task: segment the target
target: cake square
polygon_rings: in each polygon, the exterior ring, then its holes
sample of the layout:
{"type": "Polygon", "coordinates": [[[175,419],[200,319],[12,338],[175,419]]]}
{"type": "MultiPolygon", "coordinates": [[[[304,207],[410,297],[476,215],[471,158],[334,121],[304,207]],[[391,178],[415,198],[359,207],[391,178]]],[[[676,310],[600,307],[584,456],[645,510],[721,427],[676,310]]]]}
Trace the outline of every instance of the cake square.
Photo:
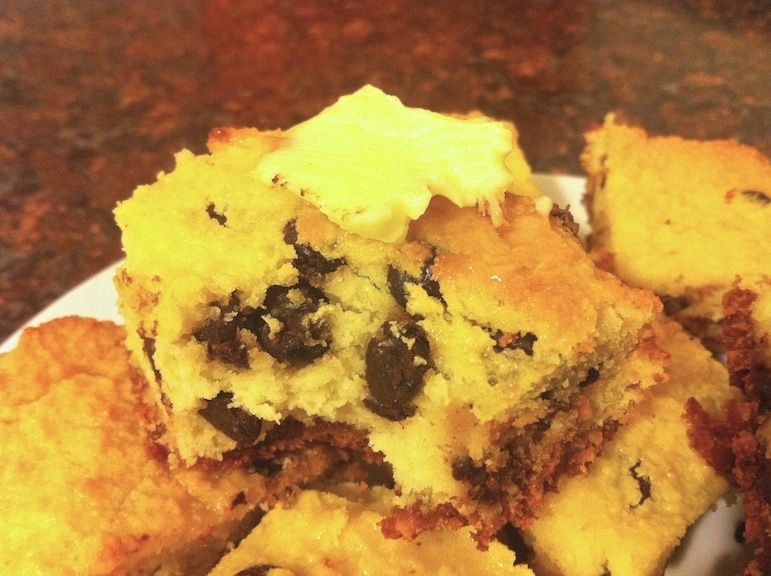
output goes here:
{"type": "MultiPolygon", "coordinates": [[[[661,304],[649,291],[630,288],[596,267],[586,255],[568,214],[535,190],[513,126],[506,126],[510,151],[489,153],[510,177],[497,205],[458,205],[458,190],[440,188],[489,163],[474,149],[471,163],[450,136],[444,148],[433,143],[413,164],[394,164],[378,142],[378,156],[357,160],[355,174],[335,159],[350,157],[332,131],[319,150],[309,154],[307,141],[299,149],[320,172],[310,182],[344,179],[334,187],[357,190],[356,232],[346,227],[345,212],[334,221],[315,200],[323,191],[293,184],[294,145],[309,132],[222,129],[212,132],[209,154],[179,153],[176,168],[135,193],[115,210],[127,258],[115,278],[133,357],[154,388],[168,447],[187,465],[201,458],[219,458],[234,450],[255,450],[299,427],[312,437],[319,428],[335,431],[325,436],[369,450],[364,458],[388,464],[401,500],[382,527],[388,535],[412,538],[426,529],[470,524],[484,546],[507,520],[524,525],[558,477],[583,470],[624,419],[627,411],[662,374],[665,359],[648,326],[661,304]],[[369,184],[374,178],[378,203],[389,204],[382,182],[399,183],[401,171],[425,178],[434,196],[407,225],[405,236],[384,240],[366,233],[380,225],[366,227],[369,184]],[[452,179],[436,172],[431,150],[460,150],[452,179]],[[276,152],[293,159],[285,172],[275,166],[276,152]]],[[[421,135],[387,135],[402,160],[402,148],[421,151],[421,135]]],[[[359,121],[357,116],[340,121],[347,131],[359,121]]],[[[471,125],[492,121],[471,117],[471,125]]]]}
{"type": "Polygon", "coordinates": [[[587,206],[593,230],[590,240],[591,255],[602,267],[612,271],[632,285],[651,289],[662,298],[666,312],[727,360],[729,382],[744,393],[744,399],[731,399],[717,415],[697,397],[687,402],[691,445],[719,472],[736,483],[744,494],[747,539],[757,545],[756,559],[746,567],[745,574],[762,574],[769,565],[770,504],[764,488],[769,479],[768,446],[769,374],[771,370],[769,335],[771,328],[771,251],[768,246],[771,232],[771,161],[758,151],[731,140],[699,141],[670,136],[651,137],[643,129],[622,125],[610,114],[602,127],[589,131],[582,162],[588,174],[587,206]]]}
{"type": "Polygon", "coordinates": [[[165,451],[154,443],[154,403],[143,400],[147,385],[130,366],[123,328],[110,322],[67,316],[24,331],[16,349],[0,356],[0,386],[4,399],[0,412],[0,427],[4,439],[0,448],[0,515],[3,519],[4,542],[0,549],[0,566],[4,574],[113,574],[140,575],[157,573],[192,576],[206,573],[232,540],[255,524],[258,506],[276,500],[297,482],[307,479],[315,467],[325,471],[330,463],[323,453],[316,464],[310,457],[304,469],[299,460],[293,472],[267,479],[236,460],[209,462],[203,460],[191,468],[169,468],[165,451]]]}
{"type": "Polygon", "coordinates": [[[649,136],[643,129],[622,124],[609,114],[602,126],[586,134],[587,143],[581,159],[588,178],[586,202],[592,228],[589,245],[594,258],[604,268],[612,271],[630,285],[650,289],[661,297],[669,313],[694,334],[706,339],[708,344],[719,346],[723,294],[730,289],[737,277],[752,283],[769,277],[771,256],[771,161],[757,150],[732,140],[696,141],[673,136],[649,136]]]}
{"type": "Polygon", "coordinates": [[[667,380],[648,389],[648,398],[631,410],[629,423],[622,427],[593,464],[587,475],[567,478],[560,482],[557,491],[546,496],[544,504],[536,513],[536,521],[523,533],[532,550],[531,564],[540,576],[573,576],[604,573],[646,576],[662,574],[672,553],[685,534],[688,527],[713,505],[729,488],[729,483],[690,443],[690,424],[685,415],[690,402],[697,401],[709,415],[719,415],[725,402],[738,397],[738,391],[729,385],[728,372],[701,344],[673,321],[663,318],[655,324],[659,343],[671,356],[667,380]]]}

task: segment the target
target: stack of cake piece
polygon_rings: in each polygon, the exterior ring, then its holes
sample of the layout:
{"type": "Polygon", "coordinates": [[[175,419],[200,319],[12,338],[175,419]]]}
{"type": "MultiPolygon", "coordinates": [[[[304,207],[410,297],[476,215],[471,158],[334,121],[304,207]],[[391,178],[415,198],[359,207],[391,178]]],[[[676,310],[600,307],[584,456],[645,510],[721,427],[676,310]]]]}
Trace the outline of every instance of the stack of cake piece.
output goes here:
{"type": "Polygon", "coordinates": [[[726,362],[729,383],[743,395],[717,406],[694,391],[686,406],[689,443],[721,475],[743,491],[746,520],[745,538],[754,548],[756,557],[743,570],[747,576],[771,573],[771,450],[769,415],[771,408],[771,161],[758,151],[731,140],[697,141],[671,136],[651,137],[641,129],[621,124],[610,114],[602,127],[590,132],[582,159],[588,177],[587,202],[593,229],[588,248],[594,260],[630,285],[655,291],[664,302],[666,311],[726,362]]]}
{"type": "Polygon", "coordinates": [[[208,154],[178,153],[176,169],[137,191],[115,211],[127,257],[115,277],[125,327],[72,317],[26,331],[17,349],[0,357],[0,387],[8,398],[0,422],[7,428],[0,504],[13,536],[0,551],[0,565],[10,573],[166,575],[268,576],[375,574],[658,575],[689,526],[738,480],[753,507],[747,531],[759,554],[747,575],[768,569],[768,504],[761,479],[748,480],[746,460],[767,450],[770,287],[768,278],[769,160],[737,145],[651,138],[612,119],[589,135],[583,161],[589,175],[587,205],[593,229],[587,253],[569,211],[556,205],[535,187],[513,126],[476,114],[455,118],[409,107],[367,86],[290,130],[218,129],[211,133],[208,154]],[[728,348],[728,370],[701,343],[728,348]],[[515,553],[499,541],[504,532],[523,538],[515,553]],[[734,440],[745,431],[756,441],[739,450],[734,440]],[[726,222],[722,242],[705,242],[726,222]]]}
{"type": "Polygon", "coordinates": [[[511,127],[481,117],[451,118],[405,106],[374,88],[366,88],[286,133],[223,129],[213,134],[210,156],[178,155],[176,169],[137,191],[115,211],[127,257],[116,278],[130,347],[156,395],[166,433],[161,440],[186,464],[239,451],[260,451],[287,437],[298,443],[327,434],[343,444],[366,445],[365,459],[379,458],[389,471],[399,497],[382,524],[385,535],[410,539],[428,529],[470,525],[481,547],[489,544],[506,522],[524,526],[560,476],[583,472],[651,385],[662,379],[665,355],[656,344],[651,325],[661,303],[650,292],[627,287],[614,276],[598,269],[586,254],[568,214],[537,193],[511,127]],[[416,210],[414,198],[427,197],[416,210]]]}

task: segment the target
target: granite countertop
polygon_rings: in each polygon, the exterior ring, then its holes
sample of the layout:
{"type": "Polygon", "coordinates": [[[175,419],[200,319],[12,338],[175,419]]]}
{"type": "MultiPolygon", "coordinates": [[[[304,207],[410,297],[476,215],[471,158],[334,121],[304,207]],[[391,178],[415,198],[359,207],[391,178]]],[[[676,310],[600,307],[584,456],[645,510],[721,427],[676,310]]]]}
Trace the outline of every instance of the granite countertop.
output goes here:
{"type": "Polygon", "coordinates": [[[284,128],[313,115],[340,96],[371,82],[409,104],[444,111],[478,110],[517,123],[522,147],[536,172],[580,174],[579,156],[585,131],[611,110],[657,134],[671,133],[700,138],[735,138],[771,155],[771,9],[768,1],[698,0],[541,0],[529,2],[438,3],[404,0],[330,0],[295,3],[278,0],[168,0],[160,4],[141,0],[52,2],[44,0],[4,0],[0,10],[0,341],[59,295],[121,257],[120,238],[111,209],[137,186],[173,166],[173,153],[183,148],[203,153],[208,130],[223,125],[284,128]]]}

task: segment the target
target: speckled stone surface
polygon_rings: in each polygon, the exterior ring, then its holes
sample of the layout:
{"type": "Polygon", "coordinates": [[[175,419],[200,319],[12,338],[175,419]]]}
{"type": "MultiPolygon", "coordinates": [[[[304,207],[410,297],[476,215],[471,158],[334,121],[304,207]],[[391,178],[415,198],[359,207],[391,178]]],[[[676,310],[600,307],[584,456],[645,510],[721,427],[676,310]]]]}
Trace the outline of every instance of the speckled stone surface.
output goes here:
{"type": "Polygon", "coordinates": [[[0,10],[0,340],[59,295],[120,257],[120,236],[110,213],[116,202],[172,164],[174,152],[184,147],[202,153],[207,133],[215,126],[289,127],[365,83],[373,83],[411,105],[442,111],[479,110],[517,123],[523,147],[536,172],[578,174],[583,132],[612,110],[653,132],[704,138],[734,137],[771,155],[771,6],[768,1],[684,0],[677,2],[630,0],[534,0],[530,2],[440,3],[403,0],[321,0],[301,3],[282,0],[168,0],[160,4],[141,0],[56,2],[45,0],[4,0],[0,10]]]}

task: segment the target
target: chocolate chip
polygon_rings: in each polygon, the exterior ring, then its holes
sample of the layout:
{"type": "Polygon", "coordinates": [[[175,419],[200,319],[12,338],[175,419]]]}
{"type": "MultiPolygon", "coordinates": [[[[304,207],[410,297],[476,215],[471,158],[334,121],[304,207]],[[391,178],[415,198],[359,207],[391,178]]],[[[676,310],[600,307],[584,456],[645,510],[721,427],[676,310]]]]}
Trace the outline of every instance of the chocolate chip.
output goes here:
{"type": "Polygon", "coordinates": [[[207,206],[206,211],[209,217],[214,220],[218,222],[220,225],[225,226],[227,222],[227,217],[223,213],[217,212],[214,204],[210,202],[207,206]]]}
{"type": "Polygon", "coordinates": [[[389,265],[387,272],[387,285],[392,296],[401,307],[406,309],[407,305],[407,294],[405,288],[405,283],[410,282],[417,284],[417,279],[389,265]]]}
{"type": "Polygon", "coordinates": [[[308,245],[298,243],[298,236],[296,228],[296,221],[292,220],[286,224],[283,231],[284,241],[295,248],[296,256],[293,261],[293,265],[302,277],[310,278],[316,275],[321,275],[333,272],[346,263],[345,258],[339,258],[329,259],[315,249],[308,245]]]}
{"type": "Polygon", "coordinates": [[[663,305],[663,311],[666,316],[672,316],[680,312],[689,306],[689,300],[684,296],[658,295],[663,305]]]}
{"type": "Polygon", "coordinates": [[[763,192],[756,190],[744,190],[740,192],[745,197],[762,205],[768,205],[771,201],[771,197],[767,194],[763,192]]]}
{"type": "Polygon", "coordinates": [[[286,223],[283,230],[283,239],[286,244],[295,245],[298,241],[298,234],[296,226],[296,220],[293,219],[286,223]]]}
{"type": "Polygon", "coordinates": [[[237,572],[234,576],[268,576],[271,570],[278,568],[277,566],[266,564],[260,564],[258,565],[251,566],[237,572]]]}
{"type": "Polygon", "coordinates": [[[423,387],[425,374],[430,368],[430,348],[427,336],[422,328],[414,322],[387,321],[369,342],[365,357],[366,366],[365,377],[370,396],[364,400],[365,405],[373,412],[389,420],[398,421],[413,415],[416,409],[411,402],[423,387]]]}
{"type": "Polygon", "coordinates": [[[431,267],[436,256],[434,256],[424,264],[419,277],[411,275],[392,266],[388,266],[387,277],[387,282],[389,290],[392,296],[401,307],[406,309],[407,305],[407,295],[406,284],[414,284],[422,287],[428,295],[438,300],[446,306],[438,281],[433,276],[431,267]]]}
{"type": "Polygon", "coordinates": [[[283,470],[283,465],[278,461],[270,459],[256,459],[250,462],[249,471],[260,475],[269,478],[276,476],[283,470]]]}
{"type": "MultiPolygon", "coordinates": [[[[757,369],[760,374],[756,385],[756,393],[761,409],[764,413],[771,412],[771,370],[763,366],[762,366],[757,369]]],[[[769,490],[769,496],[771,499],[771,486],[768,486],[769,490]]]]}
{"type": "Polygon", "coordinates": [[[529,428],[532,432],[531,436],[533,444],[539,443],[544,437],[547,431],[551,428],[552,422],[551,418],[545,418],[535,422],[531,424],[529,428]]]}
{"type": "Polygon", "coordinates": [[[600,190],[604,189],[607,183],[607,179],[609,171],[609,169],[607,166],[608,154],[603,154],[600,158],[600,169],[598,181],[597,183],[600,190]]]}
{"type": "Polygon", "coordinates": [[[257,417],[238,407],[231,406],[233,395],[226,392],[221,392],[215,397],[207,401],[207,405],[199,410],[199,414],[217,429],[236,442],[241,447],[253,445],[258,439],[261,431],[262,421],[257,417]]]}
{"type": "Polygon", "coordinates": [[[507,522],[497,534],[497,540],[515,553],[515,565],[525,564],[526,565],[531,563],[534,551],[526,542],[522,533],[511,524],[507,522]]]}
{"type": "Polygon", "coordinates": [[[301,367],[311,363],[325,354],[331,344],[331,336],[324,320],[313,317],[322,304],[329,301],[324,292],[305,281],[290,287],[274,285],[267,290],[263,306],[243,315],[241,326],[255,334],[262,348],[269,354],[278,360],[292,366],[301,367]]]}
{"type": "Polygon", "coordinates": [[[630,473],[637,483],[641,495],[640,499],[636,504],[632,504],[630,508],[637,508],[650,498],[652,485],[649,477],[638,474],[638,469],[641,464],[639,460],[636,464],[629,469],[630,473]]]}
{"type": "Polygon", "coordinates": [[[599,366],[590,367],[585,378],[578,384],[579,388],[585,387],[595,382],[599,379],[600,375],[599,366]]]}
{"type": "Polygon", "coordinates": [[[237,294],[233,291],[227,304],[215,302],[210,305],[218,309],[219,313],[216,318],[209,319],[204,326],[192,335],[199,341],[206,344],[207,352],[207,358],[211,361],[219,361],[243,368],[249,368],[248,352],[245,345],[242,341],[239,332],[239,319],[237,314],[240,309],[240,300],[237,294]]]}
{"type": "Polygon", "coordinates": [[[523,350],[527,356],[533,356],[534,352],[534,345],[537,340],[537,336],[528,332],[524,333],[518,332],[517,333],[505,332],[499,329],[488,329],[493,340],[495,340],[494,350],[498,352],[505,350],[523,350]]]}
{"type": "Polygon", "coordinates": [[[234,498],[231,503],[231,509],[234,509],[247,503],[246,494],[241,490],[234,498]]]}
{"type": "Polygon", "coordinates": [[[455,480],[465,482],[469,484],[469,496],[474,499],[481,502],[492,503],[500,496],[499,491],[500,485],[497,479],[489,473],[484,464],[478,465],[469,457],[467,456],[456,459],[451,465],[451,469],[452,475],[455,480]]]}
{"type": "Polygon", "coordinates": [[[467,481],[473,484],[484,482],[486,475],[482,467],[477,467],[471,457],[467,456],[456,459],[451,465],[451,470],[453,478],[458,481],[467,481]]]}

